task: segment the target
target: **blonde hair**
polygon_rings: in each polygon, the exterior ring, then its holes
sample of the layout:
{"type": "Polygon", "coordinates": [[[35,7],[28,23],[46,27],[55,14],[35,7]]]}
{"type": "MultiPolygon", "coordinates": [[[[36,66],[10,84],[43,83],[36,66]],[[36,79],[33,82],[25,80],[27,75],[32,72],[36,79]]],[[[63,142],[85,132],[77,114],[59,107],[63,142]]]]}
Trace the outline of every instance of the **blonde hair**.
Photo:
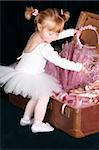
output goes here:
{"type": "MultiPolygon", "coordinates": [[[[52,8],[47,8],[46,10],[40,11],[38,15],[35,17],[34,22],[36,26],[39,22],[43,27],[47,27],[50,31],[56,32],[60,32],[62,31],[64,27],[64,23],[68,21],[70,17],[70,13],[68,11],[64,12],[61,14],[61,10],[60,12],[59,10],[55,8],[51,9],[52,8]]],[[[32,14],[34,10],[33,7],[26,7],[25,14],[25,18],[28,20],[30,20],[33,15],[32,14]]]]}

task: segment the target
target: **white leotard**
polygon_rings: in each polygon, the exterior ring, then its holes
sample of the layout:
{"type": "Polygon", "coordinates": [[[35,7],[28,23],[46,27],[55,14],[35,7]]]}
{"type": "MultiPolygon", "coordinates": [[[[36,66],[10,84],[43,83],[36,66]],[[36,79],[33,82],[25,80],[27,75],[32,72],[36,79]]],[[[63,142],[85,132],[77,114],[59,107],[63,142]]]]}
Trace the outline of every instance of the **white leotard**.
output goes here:
{"type": "MultiPolygon", "coordinates": [[[[43,42],[41,43],[37,46],[36,47],[32,52],[26,53],[24,51],[21,57],[21,59],[16,67],[16,70],[22,71],[34,74],[34,75],[37,74],[44,72],[46,70],[44,70],[46,63],[47,60],[55,64],[55,65],[65,69],[77,71],[80,71],[82,66],[80,63],[75,63],[65,59],[66,58],[61,58],[51,45],[51,44],[43,42]]],[[[65,30],[59,34],[59,38],[58,39],[69,36],[72,36],[74,34],[74,30],[72,29],[67,29],[69,30],[65,30]]]]}

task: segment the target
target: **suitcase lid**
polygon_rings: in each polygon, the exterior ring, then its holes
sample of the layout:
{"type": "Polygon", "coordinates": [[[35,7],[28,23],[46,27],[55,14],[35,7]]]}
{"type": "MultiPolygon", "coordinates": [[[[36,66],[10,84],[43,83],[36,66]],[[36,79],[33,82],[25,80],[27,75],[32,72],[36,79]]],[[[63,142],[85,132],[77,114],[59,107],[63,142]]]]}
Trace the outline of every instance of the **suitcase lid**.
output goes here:
{"type": "MultiPolygon", "coordinates": [[[[83,11],[81,11],[78,21],[76,27],[76,29],[78,29],[85,26],[92,25],[94,27],[96,27],[98,35],[99,33],[99,15],[97,14],[92,13],[83,11]]],[[[99,36],[97,39],[97,34],[92,30],[84,30],[80,36],[81,41],[85,42],[83,43],[88,43],[88,45],[93,46],[97,46],[98,49],[96,50],[99,50],[99,45],[98,40],[99,36]]]]}

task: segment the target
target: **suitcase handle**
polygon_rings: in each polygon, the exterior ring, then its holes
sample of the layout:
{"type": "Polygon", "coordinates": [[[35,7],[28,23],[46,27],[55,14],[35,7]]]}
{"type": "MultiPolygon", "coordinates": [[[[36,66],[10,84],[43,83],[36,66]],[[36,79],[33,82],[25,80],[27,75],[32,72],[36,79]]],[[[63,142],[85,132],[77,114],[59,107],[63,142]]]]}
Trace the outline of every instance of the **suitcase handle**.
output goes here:
{"type": "Polygon", "coordinates": [[[70,118],[70,110],[67,106],[66,108],[67,104],[64,103],[62,106],[61,110],[61,114],[67,116],[67,118],[70,118]]]}

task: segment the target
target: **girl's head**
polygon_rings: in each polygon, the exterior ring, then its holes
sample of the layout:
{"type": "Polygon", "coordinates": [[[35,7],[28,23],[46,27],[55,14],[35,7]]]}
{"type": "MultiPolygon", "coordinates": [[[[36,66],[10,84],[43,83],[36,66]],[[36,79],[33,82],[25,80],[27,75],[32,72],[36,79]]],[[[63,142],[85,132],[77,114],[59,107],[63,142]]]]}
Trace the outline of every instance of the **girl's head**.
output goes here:
{"type": "MultiPolygon", "coordinates": [[[[49,32],[51,36],[52,35],[55,33],[57,33],[57,34],[63,30],[65,22],[68,21],[69,17],[70,17],[70,13],[68,11],[64,12],[63,12],[57,9],[53,8],[54,9],[49,8],[45,10],[39,12],[37,16],[35,17],[34,22],[36,26],[36,30],[41,33],[46,30],[46,32],[49,32]]],[[[25,15],[26,19],[30,20],[33,15],[33,11],[36,10],[32,8],[34,7],[30,7],[30,9],[28,8],[26,8],[25,15]],[[29,15],[26,15],[27,14],[29,15]]],[[[54,40],[53,38],[52,40],[54,40]]]]}

